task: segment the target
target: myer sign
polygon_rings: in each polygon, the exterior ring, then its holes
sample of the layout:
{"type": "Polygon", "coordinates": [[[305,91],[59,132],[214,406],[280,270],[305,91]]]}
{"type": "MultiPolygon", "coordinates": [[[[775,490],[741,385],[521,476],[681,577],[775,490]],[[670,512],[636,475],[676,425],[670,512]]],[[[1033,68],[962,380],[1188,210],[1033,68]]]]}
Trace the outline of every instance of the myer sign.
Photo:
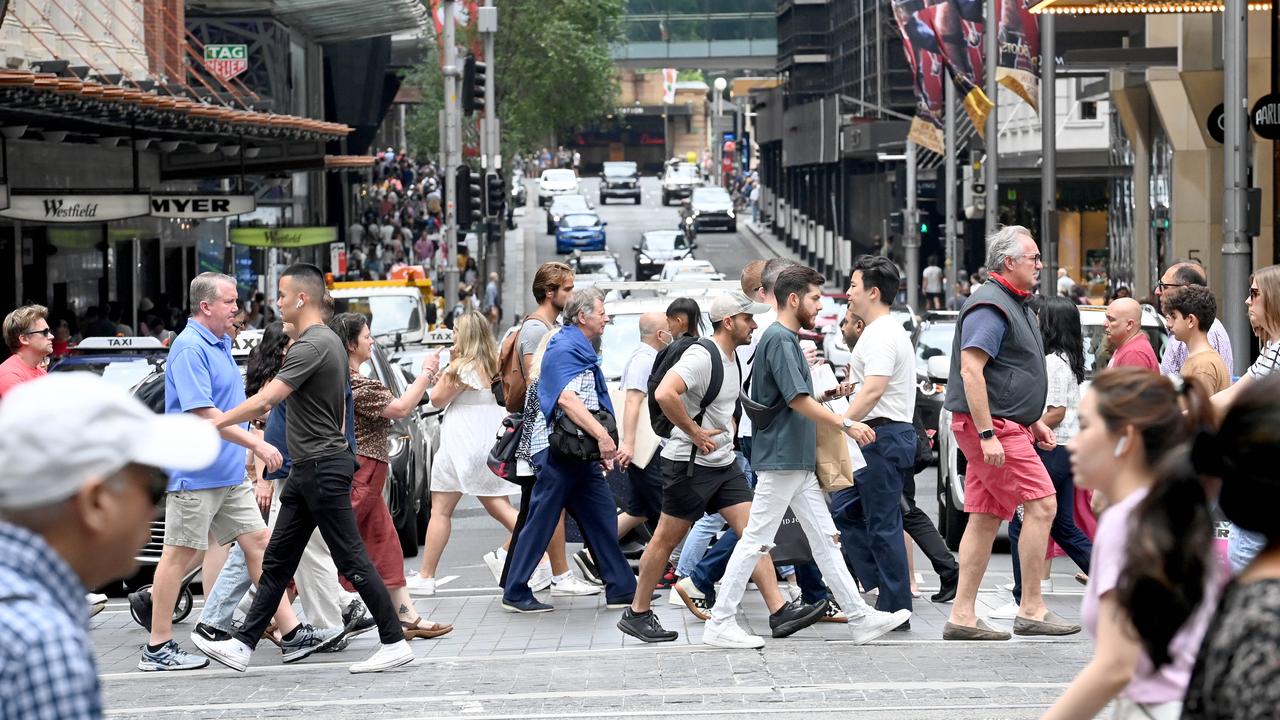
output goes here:
{"type": "Polygon", "coordinates": [[[0,211],[0,217],[51,223],[83,223],[102,222],[142,216],[149,213],[149,196],[144,194],[128,195],[124,194],[98,195],[15,195],[11,196],[9,208],[0,211]]]}
{"type": "Polygon", "coordinates": [[[150,202],[150,213],[152,217],[183,219],[204,219],[230,216],[253,212],[256,208],[255,196],[249,195],[234,195],[230,196],[212,195],[166,195],[152,194],[150,202]]]}

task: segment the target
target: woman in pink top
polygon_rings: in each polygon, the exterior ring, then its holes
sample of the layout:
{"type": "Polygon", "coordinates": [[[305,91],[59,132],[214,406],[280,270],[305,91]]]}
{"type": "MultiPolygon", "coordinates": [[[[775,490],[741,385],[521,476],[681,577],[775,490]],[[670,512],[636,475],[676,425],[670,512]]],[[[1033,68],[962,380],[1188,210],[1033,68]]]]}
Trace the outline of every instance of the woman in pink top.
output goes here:
{"type": "Polygon", "coordinates": [[[1076,483],[1100,493],[1111,503],[1100,519],[1094,542],[1089,579],[1081,611],[1084,628],[1096,644],[1094,657],[1044,717],[1053,720],[1093,718],[1114,699],[1116,719],[1177,720],[1204,630],[1216,604],[1222,573],[1213,553],[1213,529],[1203,485],[1189,463],[1186,445],[1198,429],[1208,425],[1210,414],[1207,393],[1194,381],[1184,383],[1137,368],[1115,368],[1099,374],[1079,405],[1079,433],[1067,444],[1076,483]]]}

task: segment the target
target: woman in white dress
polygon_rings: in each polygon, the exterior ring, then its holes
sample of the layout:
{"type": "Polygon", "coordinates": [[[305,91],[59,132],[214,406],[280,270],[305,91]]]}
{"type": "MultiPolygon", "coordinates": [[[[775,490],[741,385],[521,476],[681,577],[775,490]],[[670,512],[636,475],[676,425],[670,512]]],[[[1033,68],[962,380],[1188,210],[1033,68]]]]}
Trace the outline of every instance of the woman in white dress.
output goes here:
{"type": "Polygon", "coordinates": [[[519,487],[496,476],[489,470],[486,461],[498,429],[507,413],[496,401],[491,387],[498,370],[498,349],[486,319],[477,312],[468,311],[458,317],[454,326],[454,343],[449,364],[430,393],[431,405],[445,409],[441,421],[439,448],[432,464],[432,506],[420,571],[406,580],[413,595],[434,595],[437,566],[451,533],[451,520],[455,507],[464,494],[476,496],[489,514],[511,532],[518,515],[508,496],[520,493],[519,487]]]}

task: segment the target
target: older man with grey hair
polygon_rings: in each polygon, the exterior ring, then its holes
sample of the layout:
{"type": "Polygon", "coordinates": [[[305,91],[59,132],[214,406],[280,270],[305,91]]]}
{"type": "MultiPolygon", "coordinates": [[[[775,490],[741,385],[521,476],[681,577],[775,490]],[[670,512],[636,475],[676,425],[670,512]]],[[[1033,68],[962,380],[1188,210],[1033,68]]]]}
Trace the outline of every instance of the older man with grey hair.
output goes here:
{"type": "Polygon", "coordinates": [[[524,422],[536,423],[529,448],[538,479],[530,494],[530,506],[520,540],[510,555],[502,606],[511,612],[534,613],[555,609],[535,598],[527,583],[549,542],[562,512],[567,510],[575,519],[592,551],[605,586],[607,606],[614,608],[630,606],[636,590],[635,577],[618,544],[616,504],[601,469],[611,469],[617,454],[617,435],[614,411],[593,343],[601,337],[609,320],[601,291],[591,288],[573,292],[563,310],[564,327],[549,339],[542,360],[537,392],[538,412],[524,422]]]}
{"type": "MultiPolygon", "coordinates": [[[[1011,635],[991,627],[976,616],[976,595],[989,561],[994,539],[1002,520],[1010,520],[1020,505],[1025,510],[1021,540],[1029,550],[1020,555],[1022,577],[1035,579],[1043,575],[1045,554],[1031,549],[1047,546],[1050,527],[1056,512],[1055,489],[1035,446],[1048,450],[1056,446],[1055,433],[1040,420],[1047,395],[1047,377],[1043,343],[1036,319],[1027,305],[1043,262],[1030,231],[1020,226],[1004,226],[987,239],[988,281],[975,291],[959,314],[951,358],[951,368],[944,405],[952,414],[951,426],[957,445],[968,460],[964,503],[969,519],[960,547],[960,573],[956,599],[942,637],[948,640],[1008,640],[1011,635]]],[[[1064,635],[1079,632],[1080,625],[1066,622],[1046,608],[1037,581],[1025,585],[1013,629],[1017,635],[1064,635]]]]}

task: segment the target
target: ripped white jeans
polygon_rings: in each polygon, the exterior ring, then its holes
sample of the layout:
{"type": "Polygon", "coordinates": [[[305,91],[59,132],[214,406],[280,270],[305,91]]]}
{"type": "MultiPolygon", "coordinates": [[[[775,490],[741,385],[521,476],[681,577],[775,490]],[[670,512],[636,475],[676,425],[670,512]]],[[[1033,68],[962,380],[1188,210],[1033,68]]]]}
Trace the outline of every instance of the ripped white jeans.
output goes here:
{"type": "Polygon", "coordinates": [[[759,471],[748,524],[731,557],[717,593],[717,601],[711,612],[712,622],[725,622],[735,616],[747,583],[761,555],[769,552],[788,505],[793,510],[808,540],[814,559],[841,608],[853,620],[872,611],[858,593],[839,546],[839,533],[834,523],[824,496],[813,471],[759,471]]]}

